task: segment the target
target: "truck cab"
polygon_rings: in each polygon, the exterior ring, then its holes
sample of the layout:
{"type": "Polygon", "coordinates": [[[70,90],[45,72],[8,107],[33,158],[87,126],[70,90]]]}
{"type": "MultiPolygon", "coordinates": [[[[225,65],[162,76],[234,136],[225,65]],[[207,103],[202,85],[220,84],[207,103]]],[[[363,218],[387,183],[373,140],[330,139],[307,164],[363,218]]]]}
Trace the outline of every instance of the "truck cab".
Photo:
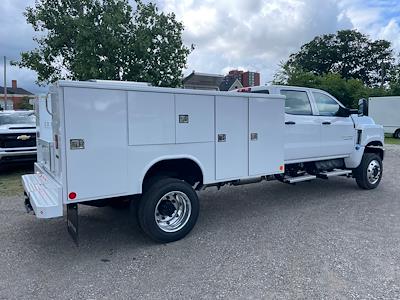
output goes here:
{"type": "Polygon", "coordinates": [[[285,164],[289,164],[334,160],[343,162],[346,168],[354,168],[359,165],[364,150],[377,152],[383,160],[383,152],[384,138],[382,126],[375,124],[372,118],[360,115],[355,111],[348,109],[334,97],[323,90],[310,88],[291,86],[272,85],[268,86],[249,87],[236,90],[240,92],[275,94],[285,95],[285,138],[284,149],[285,164]]]}

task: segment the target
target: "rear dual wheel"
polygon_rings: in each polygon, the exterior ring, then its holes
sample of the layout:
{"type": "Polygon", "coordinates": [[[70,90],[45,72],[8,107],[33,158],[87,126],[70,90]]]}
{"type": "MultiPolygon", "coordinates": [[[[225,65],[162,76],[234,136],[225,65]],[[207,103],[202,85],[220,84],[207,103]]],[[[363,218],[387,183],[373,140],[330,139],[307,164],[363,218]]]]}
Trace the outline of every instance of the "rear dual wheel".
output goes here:
{"type": "Polygon", "coordinates": [[[139,224],[143,231],[152,239],[159,242],[172,242],[180,239],[187,235],[193,228],[197,220],[199,212],[199,201],[196,193],[190,185],[184,181],[172,178],[161,178],[151,183],[144,192],[139,204],[138,213],[138,218],[139,224]]]}

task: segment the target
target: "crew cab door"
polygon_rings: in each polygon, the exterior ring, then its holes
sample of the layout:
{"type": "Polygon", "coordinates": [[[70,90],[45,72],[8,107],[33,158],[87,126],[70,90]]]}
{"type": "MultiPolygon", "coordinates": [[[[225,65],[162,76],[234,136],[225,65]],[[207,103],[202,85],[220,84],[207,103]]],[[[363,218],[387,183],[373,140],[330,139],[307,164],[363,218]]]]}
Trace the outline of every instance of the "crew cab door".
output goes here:
{"type": "Polygon", "coordinates": [[[339,103],[329,95],[325,93],[317,91],[312,91],[313,101],[314,99],[319,121],[321,125],[321,156],[343,156],[348,155],[353,151],[355,144],[355,136],[356,136],[353,122],[350,116],[346,117],[336,116],[339,109],[339,103]]]}
{"type": "Polygon", "coordinates": [[[279,93],[286,96],[285,105],[285,143],[284,152],[285,162],[295,161],[310,160],[313,158],[320,157],[321,153],[320,149],[321,145],[321,127],[319,117],[313,114],[313,108],[310,99],[310,95],[306,90],[294,89],[289,88],[287,89],[281,89],[279,93]]]}

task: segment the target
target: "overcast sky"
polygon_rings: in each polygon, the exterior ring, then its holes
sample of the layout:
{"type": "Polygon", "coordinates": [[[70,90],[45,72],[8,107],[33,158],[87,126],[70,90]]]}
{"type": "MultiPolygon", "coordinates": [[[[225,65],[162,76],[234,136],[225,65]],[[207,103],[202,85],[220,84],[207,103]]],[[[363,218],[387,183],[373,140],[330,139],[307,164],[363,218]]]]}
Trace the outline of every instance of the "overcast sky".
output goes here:
{"type": "MultiPolygon", "coordinates": [[[[298,50],[300,46],[317,35],[336,32],[337,30],[355,28],[375,39],[382,38],[391,41],[396,52],[400,52],[400,1],[395,0],[232,0],[156,0],[161,10],[175,12],[178,19],[182,21],[185,27],[184,40],[187,45],[195,44],[196,50],[189,56],[186,74],[192,71],[223,74],[233,68],[260,71],[262,84],[270,81],[277,70],[280,61],[287,59],[289,54],[298,50]]],[[[34,0],[0,0],[0,56],[6,55],[9,60],[17,60],[21,51],[32,50],[36,46],[32,39],[35,33],[25,20],[22,14],[25,7],[34,4],[34,0]]],[[[35,84],[36,76],[35,72],[14,67],[8,67],[7,79],[9,87],[12,79],[17,79],[19,86],[36,93],[45,91],[45,88],[40,88],[35,84]]],[[[1,73],[0,85],[3,85],[3,61],[1,58],[1,73]]]]}

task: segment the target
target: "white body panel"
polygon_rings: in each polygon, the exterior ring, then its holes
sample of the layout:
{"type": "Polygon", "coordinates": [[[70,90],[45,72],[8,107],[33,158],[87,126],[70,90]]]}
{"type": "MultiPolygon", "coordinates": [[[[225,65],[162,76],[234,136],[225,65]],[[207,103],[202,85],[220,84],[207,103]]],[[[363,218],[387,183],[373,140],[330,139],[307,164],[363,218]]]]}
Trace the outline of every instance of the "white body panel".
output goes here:
{"type": "Polygon", "coordinates": [[[249,104],[249,135],[250,139],[249,146],[249,175],[251,176],[264,175],[266,171],[267,173],[274,174],[280,170],[281,166],[277,163],[284,160],[284,153],[282,150],[284,143],[284,124],[280,120],[280,116],[284,114],[284,107],[277,102],[270,99],[258,98],[251,98],[249,104]],[[256,133],[256,137],[252,139],[252,134],[256,133]],[[274,144],[270,142],[274,140],[274,144]]]}
{"type": "Polygon", "coordinates": [[[128,92],[128,99],[129,145],[141,145],[164,144],[170,144],[175,143],[175,122],[174,117],[175,113],[174,102],[174,95],[165,93],[149,93],[137,91],[135,92],[128,92]]]}
{"type": "Polygon", "coordinates": [[[371,118],[373,118],[376,123],[381,125],[384,127],[385,133],[393,134],[398,130],[400,130],[400,97],[373,97],[369,99],[368,109],[368,113],[371,118]]]}
{"type": "Polygon", "coordinates": [[[64,91],[64,96],[66,140],[67,179],[68,193],[73,192],[77,194],[77,200],[82,200],[108,196],[109,197],[127,193],[128,180],[127,175],[127,150],[128,145],[127,110],[126,92],[117,90],[105,90],[90,88],[76,88],[66,87],[64,91]],[[84,143],[84,149],[71,150],[70,143],[72,139],[82,139],[84,143]]]}
{"type": "Polygon", "coordinates": [[[319,118],[321,125],[321,146],[320,151],[326,156],[348,155],[353,152],[355,144],[356,132],[354,128],[354,124],[351,117],[342,117],[320,116],[319,118]],[[328,123],[330,124],[323,124],[328,123]]]}
{"type": "Polygon", "coordinates": [[[321,124],[317,117],[285,114],[285,141],[284,146],[285,152],[285,162],[297,161],[300,160],[317,158],[321,156],[321,124]],[[293,122],[296,124],[286,124],[289,122],[293,122]]]}
{"type": "MultiPolygon", "coordinates": [[[[201,171],[204,185],[228,180],[245,179],[254,175],[269,175],[283,172],[279,169],[283,164],[283,115],[284,97],[246,94],[239,95],[221,92],[197,91],[150,87],[111,82],[76,82],[62,81],[51,88],[51,99],[53,115],[52,131],[47,138],[51,156],[38,163],[37,172],[54,180],[60,187],[56,203],[66,204],[141,193],[144,178],[149,169],[160,161],[185,158],[193,161],[201,171]],[[249,119],[249,105],[253,108],[250,113],[261,120],[251,120],[252,129],[257,130],[259,139],[250,144],[249,119]],[[217,143],[219,132],[224,132],[227,137],[226,143],[217,143]],[[71,192],[76,193],[76,198],[68,199],[71,192]],[[249,146],[253,157],[249,158],[249,146]],[[249,160],[252,166],[249,173],[249,160]]],[[[47,218],[54,212],[54,207],[48,209],[47,218]]],[[[32,178],[25,177],[24,181],[28,185],[32,178]]],[[[40,207],[40,203],[32,207],[40,207]]]]}
{"type": "Polygon", "coordinates": [[[216,180],[226,180],[248,177],[248,99],[244,97],[236,98],[218,96],[216,100],[216,149],[216,180]],[[225,135],[225,141],[218,141],[218,135],[225,135]]]}
{"type": "Polygon", "coordinates": [[[214,134],[215,130],[214,121],[214,97],[206,95],[189,95],[177,94],[175,96],[176,110],[175,108],[176,143],[197,143],[210,142],[214,141],[214,134]],[[180,116],[188,116],[189,118],[188,123],[180,122],[180,116]]]}

